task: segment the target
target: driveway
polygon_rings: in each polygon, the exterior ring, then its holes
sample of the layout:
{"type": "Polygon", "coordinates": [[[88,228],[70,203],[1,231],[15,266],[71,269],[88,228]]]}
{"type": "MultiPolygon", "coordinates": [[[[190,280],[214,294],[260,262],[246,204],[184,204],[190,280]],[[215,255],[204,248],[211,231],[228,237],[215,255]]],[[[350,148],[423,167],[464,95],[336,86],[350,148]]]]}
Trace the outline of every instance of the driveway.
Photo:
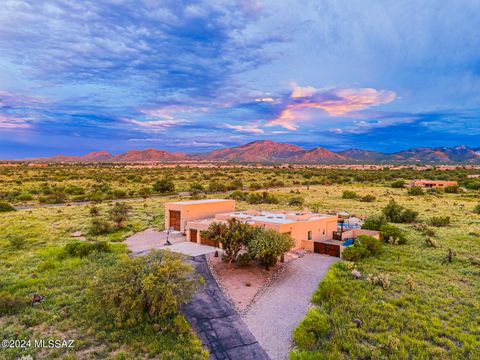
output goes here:
{"type": "MultiPolygon", "coordinates": [[[[148,251],[154,249],[160,249],[165,247],[165,243],[167,239],[167,231],[157,231],[152,228],[148,228],[147,230],[140,232],[136,233],[128,238],[124,241],[130,251],[134,253],[140,253],[148,251]]],[[[168,235],[168,239],[170,243],[174,244],[186,241],[186,237],[181,233],[176,231],[171,231],[168,235]]]]}
{"type": "Polygon", "coordinates": [[[282,360],[287,358],[292,344],[292,333],[305,316],[310,305],[312,295],[325,275],[331,265],[339,260],[338,258],[317,254],[308,254],[287,264],[285,270],[272,284],[253,305],[245,316],[245,322],[252,333],[272,360],[282,360]]]}
{"type": "Polygon", "coordinates": [[[195,330],[202,343],[208,347],[212,359],[221,360],[225,359],[236,360],[268,360],[269,358],[258,342],[249,330],[242,319],[235,311],[232,306],[226,299],[218,286],[207,265],[205,256],[200,256],[186,261],[194,266],[198,273],[204,277],[205,281],[205,286],[195,294],[192,301],[183,308],[183,312],[189,322],[195,330]]]}
{"type": "Polygon", "coordinates": [[[171,231],[168,235],[168,239],[171,245],[165,245],[167,238],[167,231],[157,231],[151,228],[144,231],[139,232],[126,239],[125,243],[134,256],[146,254],[153,249],[157,250],[159,249],[168,250],[190,256],[198,256],[210,253],[219,249],[209,246],[186,241],[186,236],[177,231],[171,231]]]}

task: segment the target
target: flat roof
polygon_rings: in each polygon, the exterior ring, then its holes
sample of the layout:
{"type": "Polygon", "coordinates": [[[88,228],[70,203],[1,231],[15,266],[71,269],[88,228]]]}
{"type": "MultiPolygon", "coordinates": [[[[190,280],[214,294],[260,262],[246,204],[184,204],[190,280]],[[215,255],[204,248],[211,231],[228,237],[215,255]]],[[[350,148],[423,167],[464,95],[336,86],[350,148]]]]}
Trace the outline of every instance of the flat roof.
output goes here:
{"type": "Polygon", "coordinates": [[[202,200],[190,200],[184,201],[168,202],[165,204],[184,205],[196,205],[212,203],[225,202],[231,202],[235,200],[225,199],[204,199],[202,200]]]}
{"type": "Polygon", "coordinates": [[[263,211],[258,215],[253,215],[246,212],[240,211],[235,211],[237,212],[232,212],[220,214],[218,215],[225,215],[234,217],[238,219],[249,221],[248,220],[255,222],[262,222],[276,224],[289,224],[299,222],[307,222],[319,220],[328,218],[336,216],[334,215],[322,214],[311,214],[310,218],[304,219],[295,219],[287,218],[288,215],[295,215],[295,213],[279,213],[263,211]]]}

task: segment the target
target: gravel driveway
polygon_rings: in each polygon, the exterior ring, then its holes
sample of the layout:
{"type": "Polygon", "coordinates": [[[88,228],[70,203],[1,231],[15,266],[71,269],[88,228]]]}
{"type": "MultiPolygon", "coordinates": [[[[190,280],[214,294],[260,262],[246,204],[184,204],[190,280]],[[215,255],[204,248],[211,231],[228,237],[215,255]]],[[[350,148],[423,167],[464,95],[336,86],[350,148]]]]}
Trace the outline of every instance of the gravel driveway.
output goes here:
{"type": "Polygon", "coordinates": [[[286,265],[286,269],[272,284],[256,302],[245,316],[245,321],[249,329],[272,360],[282,360],[287,358],[292,344],[292,333],[307,313],[313,293],[331,265],[339,260],[338,258],[317,254],[308,254],[286,265]]]}

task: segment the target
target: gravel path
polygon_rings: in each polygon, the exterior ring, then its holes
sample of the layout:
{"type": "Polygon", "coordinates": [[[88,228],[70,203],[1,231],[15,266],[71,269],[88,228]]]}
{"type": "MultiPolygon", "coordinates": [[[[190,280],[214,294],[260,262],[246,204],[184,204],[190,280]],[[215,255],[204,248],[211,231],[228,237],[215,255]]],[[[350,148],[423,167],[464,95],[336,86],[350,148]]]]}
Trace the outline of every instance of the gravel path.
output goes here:
{"type": "Polygon", "coordinates": [[[245,321],[249,329],[272,360],[282,360],[287,358],[292,344],[292,333],[304,317],[309,307],[312,295],[325,275],[330,265],[340,260],[338,258],[316,254],[308,254],[286,265],[286,269],[255,303],[245,316],[245,321]]]}

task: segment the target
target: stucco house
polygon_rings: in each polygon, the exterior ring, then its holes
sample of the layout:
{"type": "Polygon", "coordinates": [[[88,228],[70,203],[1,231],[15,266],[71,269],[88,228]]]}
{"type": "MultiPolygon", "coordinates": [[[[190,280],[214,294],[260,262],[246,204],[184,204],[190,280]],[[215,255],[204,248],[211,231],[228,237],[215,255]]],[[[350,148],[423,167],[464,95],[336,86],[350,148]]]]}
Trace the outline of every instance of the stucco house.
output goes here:
{"type": "Polygon", "coordinates": [[[165,204],[165,228],[172,228],[185,234],[187,241],[218,247],[221,245],[202,236],[202,231],[206,231],[213,222],[226,222],[230,219],[234,218],[244,223],[268,229],[273,229],[281,233],[289,233],[295,242],[293,249],[300,249],[339,257],[345,247],[351,244],[351,240],[363,234],[373,236],[379,239],[379,233],[360,229],[343,231],[343,226],[339,229],[339,216],[335,214],[325,214],[313,213],[307,210],[299,212],[287,211],[280,211],[276,212],[255,210],[235,211],[235,201],[223,199],[209,199],[205,200],[170,202],[165,204]]]}
{"type": "Polygon", "coordinates": [[[431,180],[415,180],[410,183],[411,188],[412,187],[431,188],[444,188],[450,186],[458,186],[458,185],[457,181],[451,181],[431,180]]]}

